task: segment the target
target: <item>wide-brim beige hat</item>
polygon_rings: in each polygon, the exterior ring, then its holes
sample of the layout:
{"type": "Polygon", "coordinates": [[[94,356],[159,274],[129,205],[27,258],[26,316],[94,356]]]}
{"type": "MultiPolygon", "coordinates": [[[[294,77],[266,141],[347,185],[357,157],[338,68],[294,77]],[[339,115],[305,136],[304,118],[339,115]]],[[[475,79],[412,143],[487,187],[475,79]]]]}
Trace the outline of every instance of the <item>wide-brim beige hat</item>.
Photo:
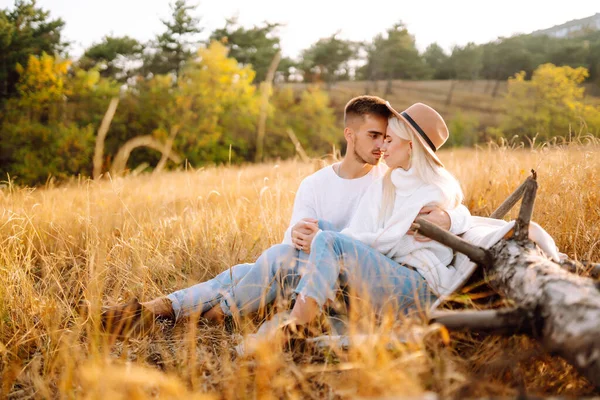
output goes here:
{"type": "Polygon", "coordinates": [[[386,105],[391,112],[398,118],[406,123],[412,130],[424,148],[438,165],[445,167],[435,152],[448,140],[449,132],[446,123],[439,113],[429,106],[422,103],[416,103],[412,105],[405,110],[401,112],[396,111],[387,100],[386,105]]]}

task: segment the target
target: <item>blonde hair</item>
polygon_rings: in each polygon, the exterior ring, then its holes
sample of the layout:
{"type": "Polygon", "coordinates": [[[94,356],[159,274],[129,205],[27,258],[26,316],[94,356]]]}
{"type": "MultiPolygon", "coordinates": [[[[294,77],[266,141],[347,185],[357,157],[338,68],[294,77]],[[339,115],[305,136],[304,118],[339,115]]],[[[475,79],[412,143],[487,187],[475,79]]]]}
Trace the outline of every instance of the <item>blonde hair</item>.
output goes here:
{"type": "MultiPolygon", "coordinates": [[[[424,148],[420,141],[415,136],[416,134],[408,126],[405,122],[400,120],[397,117],[393,116],[388,119],[388,126],[395,135],[405,140],[409,140],[413,143],[410,169],[414,169],[415,174],[425,183],[437,186],[443,194],[443,198],[436,205],[444,209],[453,209],[462,203],[464,195],[459,183],[453,175],[444,168],[437,164],[424,148]]],[[[391,216],[396,195],[395,188],[391,178],[392,168],[389,168],[383,178],[383,188],[381,210],[379,214],[379,223],[382,224],[391,216]]]]}

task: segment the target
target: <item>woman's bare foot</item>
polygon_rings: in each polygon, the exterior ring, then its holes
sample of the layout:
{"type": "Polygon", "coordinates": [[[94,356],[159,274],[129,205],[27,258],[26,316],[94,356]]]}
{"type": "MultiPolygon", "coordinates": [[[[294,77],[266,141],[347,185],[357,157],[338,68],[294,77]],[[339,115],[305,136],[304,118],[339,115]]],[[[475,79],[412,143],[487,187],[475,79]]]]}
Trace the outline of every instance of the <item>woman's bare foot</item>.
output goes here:
{"type": "Polygon", "coordinates": [[[290,319],[294,321],[298,325],[306,325],[315,320],[321,310],[317,302],[312,298],[300,295],[297,299],[290,315],[290,319]]]}
{"type": "Polygon", "coordinates": [[[219,324],[223,324],[225,319],[225,315],[220,305],[218,304],[202,315],[202,317],[212,322],[215,322],[219,324]]]}

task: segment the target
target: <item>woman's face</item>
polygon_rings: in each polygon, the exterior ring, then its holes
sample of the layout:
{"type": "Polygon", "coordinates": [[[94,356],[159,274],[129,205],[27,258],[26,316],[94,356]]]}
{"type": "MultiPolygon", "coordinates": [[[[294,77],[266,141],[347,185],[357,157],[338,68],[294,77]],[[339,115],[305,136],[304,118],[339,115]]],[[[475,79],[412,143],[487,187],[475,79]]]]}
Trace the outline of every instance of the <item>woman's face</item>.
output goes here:
{"type": "Polygon", "coordinates": [[[384,143],[381,149],[384,154],[383,159],[384,157],[385,162],[389,168],[402,168],[406,170],[410,169],[410,160],[412,148],[412,141],[403,139],[395,135],[388,126],[384,143]]]}

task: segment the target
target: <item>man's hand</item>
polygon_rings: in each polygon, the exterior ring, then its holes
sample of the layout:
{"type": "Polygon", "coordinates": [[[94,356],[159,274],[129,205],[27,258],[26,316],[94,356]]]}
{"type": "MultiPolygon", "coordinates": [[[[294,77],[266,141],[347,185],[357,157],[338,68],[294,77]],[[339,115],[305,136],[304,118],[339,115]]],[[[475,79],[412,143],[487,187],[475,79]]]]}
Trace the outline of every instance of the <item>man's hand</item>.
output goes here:
{"type": "MultiPolygon", "coordinates": [[[[421,217],[445,230],[449,230],[451,226],[451,221],[448,213],[444,210],[437,206],[426,206],[421,209],[417,218],[421,217]]],[[[409,230],[407,234],[415,236],[415,240],[421,242],[427,242],[432,240],[420,234],[415,234],[414,230],[409,230]]]]}
{"type": "Polygon", "coordinates": [[[293,245],[299,250],[301,250],[308,254],[310,253],[311,244],[314,237],[319,229],[318,224],[318,220],[310,218],[305,218],[296,223],[292,228],[291,234],[293,245]]]}

